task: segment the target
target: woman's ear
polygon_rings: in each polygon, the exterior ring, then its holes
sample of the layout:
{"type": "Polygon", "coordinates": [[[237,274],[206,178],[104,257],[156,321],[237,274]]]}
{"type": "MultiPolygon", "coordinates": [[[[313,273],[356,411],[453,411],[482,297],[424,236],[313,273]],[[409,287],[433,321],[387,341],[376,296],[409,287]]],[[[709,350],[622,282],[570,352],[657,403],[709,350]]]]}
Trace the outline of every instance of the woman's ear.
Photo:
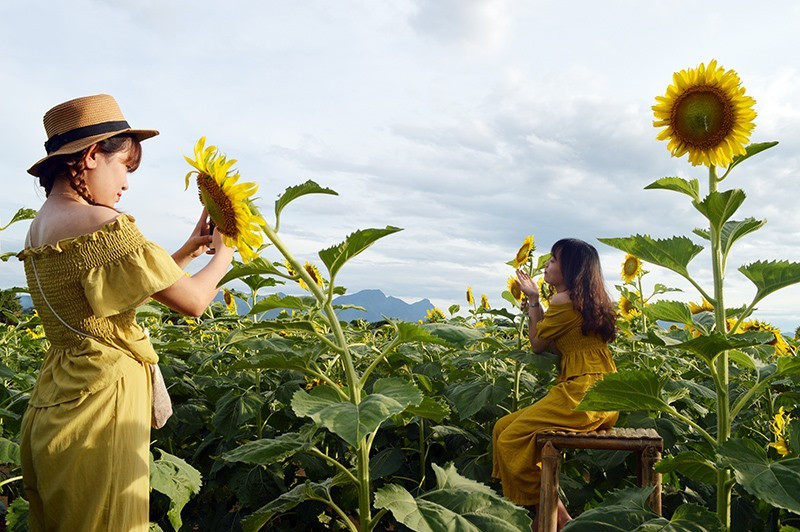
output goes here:
{"type": "Polygon", "coordinates": [[[98,148],[98,144],[94,144],[87,149],[85,153],[83,159],[85,169],[93,169],[97,167],[97,158],[100,153],[98,148]]]}

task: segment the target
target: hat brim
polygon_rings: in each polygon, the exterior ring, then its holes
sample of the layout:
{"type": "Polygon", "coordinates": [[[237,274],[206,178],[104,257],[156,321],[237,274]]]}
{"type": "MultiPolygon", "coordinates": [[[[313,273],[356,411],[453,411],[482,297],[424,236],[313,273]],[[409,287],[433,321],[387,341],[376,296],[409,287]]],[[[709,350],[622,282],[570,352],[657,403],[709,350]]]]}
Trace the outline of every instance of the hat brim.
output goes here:
{"type": "Polygon", "coordinates": [[[96,143],[120,134],[128,134],[135,135],[139,141],[142,141],[160,134],[158,130],[147,130],[126,128],[122,130],[104,133],[76,140],[63,146],[57,150],[38,161],[26,171],[35,177],[39,177],[40,166],[46,161],[56,156],[77,153],[91,146],[96,143]]]}

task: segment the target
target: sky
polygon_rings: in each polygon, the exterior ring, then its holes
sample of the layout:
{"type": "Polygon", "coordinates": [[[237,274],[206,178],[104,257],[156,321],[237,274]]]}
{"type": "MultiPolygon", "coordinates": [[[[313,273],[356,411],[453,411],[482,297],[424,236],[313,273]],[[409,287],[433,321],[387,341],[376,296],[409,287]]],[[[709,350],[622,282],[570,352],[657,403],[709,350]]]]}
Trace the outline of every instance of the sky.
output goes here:
{"type": "MultiPolygon", "coordinates": [[[[740,0],[649,2],[629,0],[558,1],[518,0],[342,0],[336,1],[79,0],[57,3],[44,0],[4,0],[0,5],[0,118],[1,226],[21,207],[38,208],[45,196],[25,170],[44,155],[42,116],[51,106],[75,97],[100,93],[114,94],[132,127],[160,129],[161,135],[144,143],[144,158],[118,208],[134,215],[144,235],[172,251],[187,238],[201,210],[194,189],[184,192],[185,160],[201,135],[237,161],[243,180],[259,183],[259,202],[269,221],[275,199],[287,188],[310,179],[340,195],[301,197],[283,212],[280,235],[299,258],[322,266],[316,251],[338,243],[356,229],[393,225],[405,229],[379,241],[345,266],[337,279],[350,293],[373,287],[410,302],[427,298],[443,309],[464,302],[467,285],[499,307],[511,268],[507,265],[526,235],[535,235],[539,254],[563,236],[585,239],[599,249],[609,292],[616,298],[623,253],[596,240],[642,233],[661,238],[690,234],[704,220],[684,195],[643,188],[664,175],[698,179],[707,192],[707,170],[671,156],[652,125],[654,97],[665,92],[673,72],[716,59],[724,68],[737,70],[758,114],[751,142],[780,141],[778,146],[737,167],[721,188],[744,188],[748,199],[734,218],[753,216],[769,223],[741,241],[730,255],[725,300],[729,306],[748,304],[756,290],[736,269],[758,259],[800,261],[800,214],[797,204],[800,169],[800,38],[796,29],[800,3],[778,0],[757,6],[740,0]]],[[[792,286],[761,301],[755,316],[791,332],[800,324],[800,287],[792,286]]],[[[648,264],[645,289],[657,282],[685,290],[667,298],[698,301],[700,296],[680,276],[648,264]]],[[[0,234],[1,251],[20,250],[28,223],[21,223],[0,234]]],[[[689,265],[691,274],[711,291],[710,257],[704,251],[689,265]]],[[[20,262],[0,263],[0,287],[24,283],[20,262]]],[[[280,260],[272,248],[264,257],[280,260]]]]}

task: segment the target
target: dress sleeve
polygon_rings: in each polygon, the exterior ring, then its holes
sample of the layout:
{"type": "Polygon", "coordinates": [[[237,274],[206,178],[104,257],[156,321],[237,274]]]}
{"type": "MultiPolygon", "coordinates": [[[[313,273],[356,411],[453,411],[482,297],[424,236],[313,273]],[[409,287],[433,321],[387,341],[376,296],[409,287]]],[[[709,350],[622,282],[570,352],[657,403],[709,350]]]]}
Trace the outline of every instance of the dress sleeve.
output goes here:
{"type": "Polygon", "coordinates": [[[542,320],[537,323],[537,337],[543,340],[553,340],[562,335],[573,326],[573,322],[576,318],[576,317],[571,305],[551,305],[545,313],[542,320]]]}
{"type": "Polygon", "coordinates": [[[172,285],[185,274],[164,248],[146,240],[142,245],[138,246],[116,260],[103,264],[91,269],[82,281],[85,296],[95,315],[99,317],[106,317],[118,314],[134,308],[152,295],[172,285]]]}

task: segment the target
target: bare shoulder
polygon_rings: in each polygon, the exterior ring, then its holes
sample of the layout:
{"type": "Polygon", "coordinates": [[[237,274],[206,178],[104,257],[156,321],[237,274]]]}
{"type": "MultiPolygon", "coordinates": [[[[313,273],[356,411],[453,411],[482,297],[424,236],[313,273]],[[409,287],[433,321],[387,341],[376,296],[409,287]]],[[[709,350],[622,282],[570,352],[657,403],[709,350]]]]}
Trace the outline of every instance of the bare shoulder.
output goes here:
{"type": "Polygon", "coordinates": [[[31,243],[36,246],[48,244],[53,245],[62,240],[68,239],[95,232],[118,218],[122,214],[115,210],[104,206],[78,205],[70,206],[60,208],[42,208],[31,227],[31,243]]]}
{"type": "Polygon", "coordinates": [[[551,304],[565,304],[571,302],[570,296],[568,292],[561,292],[554,295],[551,300],[551,304]]]}

